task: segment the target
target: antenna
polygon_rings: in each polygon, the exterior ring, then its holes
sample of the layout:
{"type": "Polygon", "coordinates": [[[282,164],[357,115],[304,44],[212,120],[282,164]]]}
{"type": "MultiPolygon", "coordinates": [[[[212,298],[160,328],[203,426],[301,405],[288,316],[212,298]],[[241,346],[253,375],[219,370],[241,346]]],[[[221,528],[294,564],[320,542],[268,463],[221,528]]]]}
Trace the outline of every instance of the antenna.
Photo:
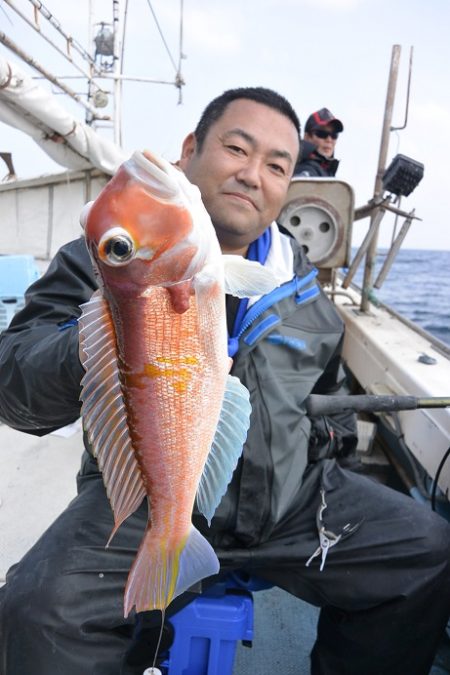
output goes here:
{"type": "Polygon", "coordinates": [[[412,72],[413,56],[413,46],[411,46],[410,50],[409,69],[407,87],[405,109],[405,116],[403,125],[398,127],[392,126],[390,127],[390,131],[396,131],[405,129],[407,125],[409,108],[410,93],[412,72]]]}

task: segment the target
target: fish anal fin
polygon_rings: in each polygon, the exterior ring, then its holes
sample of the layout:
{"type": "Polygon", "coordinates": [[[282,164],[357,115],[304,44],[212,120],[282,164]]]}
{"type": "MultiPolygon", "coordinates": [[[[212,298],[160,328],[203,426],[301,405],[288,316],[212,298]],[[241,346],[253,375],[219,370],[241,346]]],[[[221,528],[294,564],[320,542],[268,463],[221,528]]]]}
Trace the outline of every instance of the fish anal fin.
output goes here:
{"type": "Polygon", "coordinates": [[[228,375],[220,416],[210,452],[207,459],[197,492],[197,505],[200,511],[210,523],[216,509],[226,491],[242,452],[250,422],[251,407],[249,399],[249,392],[236,377],[228,375]]]}

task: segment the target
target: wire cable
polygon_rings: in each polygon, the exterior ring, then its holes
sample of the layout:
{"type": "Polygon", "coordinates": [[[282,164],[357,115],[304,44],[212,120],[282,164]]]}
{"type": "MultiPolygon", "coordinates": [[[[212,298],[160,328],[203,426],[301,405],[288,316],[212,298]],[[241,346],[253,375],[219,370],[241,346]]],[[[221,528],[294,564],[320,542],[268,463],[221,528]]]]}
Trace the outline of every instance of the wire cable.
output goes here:
{"type": "Polygon", "coordinates": [[[450,447],[449,447],[442,458],[433,481],[431,492],[431,507],[434,512],[436,509],[436,495],[439,478],[443,468],[446,461],[450,455],[450,447]]]}
{"type": "Polygon", "coordinates": [[[179,55],[178,72],[181,73],[181,62],[184,57],[183,48],[184,26],[183,22],[184,10],[184,5],[183,0],[180,0],[180,16],[179,39],[179,55]]]}
{"type": "Polygon", "coordinates": [[[120,75],[124,74],[123,73],[123,67],[125,52],[125,41],[127,24],[128,14],[128,8],[129,2],[126,0],[125,3],[123,17],[123,36],[121,49],[120,64],[120,75]]]}
{"type": "Polygon", "coordinates": [[[173,58],[166,41],[163,34],[157,18],[151,3],[151,0],[147,0],[147,3],[151,11],[162,40],[170,59],[173,66],[176,72],[177,72],[177,67],[174,58],[173,58]]]}

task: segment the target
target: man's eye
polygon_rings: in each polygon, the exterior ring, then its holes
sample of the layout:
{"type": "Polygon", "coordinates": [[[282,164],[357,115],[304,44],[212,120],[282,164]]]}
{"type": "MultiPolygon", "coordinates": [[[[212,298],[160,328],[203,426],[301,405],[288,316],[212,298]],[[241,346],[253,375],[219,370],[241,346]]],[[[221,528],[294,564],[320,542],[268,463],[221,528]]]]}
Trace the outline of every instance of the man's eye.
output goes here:
{"type": "Polygon", "coordinates": [[[243,148],[239,146],[231,144],[228,144],[226,147],[233,152],[239,154],[245,154],[245,152],[243,148]]]}
{"type": "Polygon", "coordinates": [[[278,164],[271,164],[269,165],[272,170],[280,175],[286,175],[286,171],[284,167],[278,164]]]}

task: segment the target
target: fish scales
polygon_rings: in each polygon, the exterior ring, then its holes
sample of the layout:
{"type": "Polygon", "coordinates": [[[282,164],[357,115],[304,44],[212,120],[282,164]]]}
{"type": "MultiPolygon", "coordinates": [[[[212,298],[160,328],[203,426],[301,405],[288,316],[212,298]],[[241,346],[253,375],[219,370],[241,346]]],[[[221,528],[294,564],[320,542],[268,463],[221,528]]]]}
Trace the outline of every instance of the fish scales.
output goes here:
{"type": "Polygon", "coordinates": [[[132,442],[145,484],[148,488],[152,513],[152,526],[155,532],[162,514],[172,509],[176,511],[179,524],[183,523],[186,531],[190,523],[194,497],[191,481],[197,484],[213,439],[222,400],[221,382],[226,376],[228,364],[222,359],[222,363],[211,347],[205,354],[205,346],[214,344],[215,325],[209,324],[210,334],[206,340],[200,340],[198,333],[198,314],[194,297],[189,308],[184,314],[173,314],[166,289],[156,289],[140,300],[139,312],[128,302],[124,302],[120,314],[121,335],[116,336],[120,345],[119,357],[121,365],[122,388],[132,442]],[[173,503],[173,493],[177,494],[177,504],[173,503]],[[208,407],[205,414],[205,401],[208,407]]]}

